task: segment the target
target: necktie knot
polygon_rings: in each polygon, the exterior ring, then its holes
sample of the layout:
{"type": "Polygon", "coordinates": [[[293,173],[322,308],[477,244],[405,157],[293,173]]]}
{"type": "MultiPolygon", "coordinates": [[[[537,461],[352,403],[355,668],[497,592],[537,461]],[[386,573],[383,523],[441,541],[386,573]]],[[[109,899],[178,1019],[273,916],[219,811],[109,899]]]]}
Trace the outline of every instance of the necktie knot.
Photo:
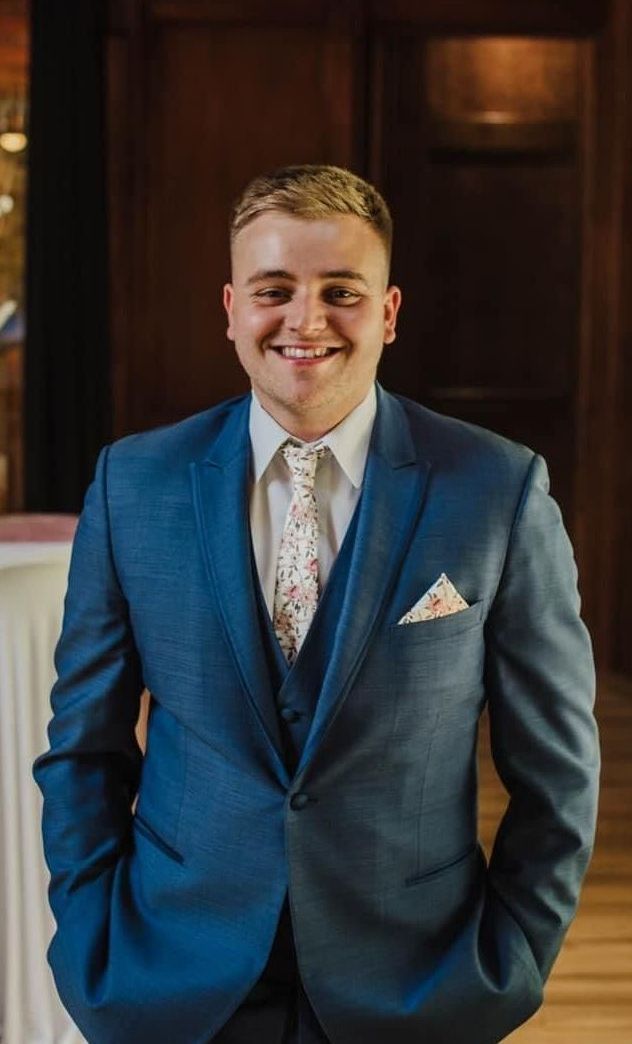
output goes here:
{"type": "Polygon", "coordinates": [[[327,447],[321,444],[314,444],[306,446],[301,446],[288,441],[281,447],[281,451],[290,471],[294,488],[298,491],[303,493],[312,491],[314,486],[316,471],[319,461],[329,452],[327,447]]]}

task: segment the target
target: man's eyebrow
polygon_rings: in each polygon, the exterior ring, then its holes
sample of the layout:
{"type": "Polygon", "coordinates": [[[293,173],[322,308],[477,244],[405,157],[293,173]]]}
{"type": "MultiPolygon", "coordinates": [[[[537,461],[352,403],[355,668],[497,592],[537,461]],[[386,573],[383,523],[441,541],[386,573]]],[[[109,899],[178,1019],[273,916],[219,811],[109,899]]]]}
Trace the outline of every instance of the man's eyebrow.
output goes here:
{"type": "Polygon", "coordinates": [[[281,279],[294,280],[294,277],[286,271],[282,269],[271,269],[267,270],[259,270],[247,279],[246,285],[251,285],[254,283],[270,279],[281,279]]]}
{"type": "Polygon", "coordinates": [[[356,271],[348,269],[338,269],[320,273],[320,278],[331,278],[342,279],[361,282],[368,287],[368,282],[364,275],[356,271]]]}
{"type": "MultiPolygon", "coordinates": [[[[259,270],[252,274],[246,281],[246,285],[251,285],[255,283],[271,279],[285,279],[291,281],[296,281],[295,276],[283,269],[267,269],[265,270],[259,270]]],[[[368,287],[368,281],[361,273],[348,269],[336,269],[319,273],[319,278],[324,279],[343,279],[360,282],[368,287]]]]}

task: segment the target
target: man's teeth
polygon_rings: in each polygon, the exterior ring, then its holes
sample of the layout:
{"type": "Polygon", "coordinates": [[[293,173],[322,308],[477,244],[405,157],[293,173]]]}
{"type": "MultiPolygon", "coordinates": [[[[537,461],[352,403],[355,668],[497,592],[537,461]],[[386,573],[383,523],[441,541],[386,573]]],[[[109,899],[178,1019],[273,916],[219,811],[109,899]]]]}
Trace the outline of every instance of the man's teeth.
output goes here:
{"type": "Polygon", "coordinates": [[[305,349],[292,346],[283,346],[280,353],[287,358],[308,358],[306,359],[321,357],[335,350],[334,348],[326,347],[311,349],[305,349]]]}

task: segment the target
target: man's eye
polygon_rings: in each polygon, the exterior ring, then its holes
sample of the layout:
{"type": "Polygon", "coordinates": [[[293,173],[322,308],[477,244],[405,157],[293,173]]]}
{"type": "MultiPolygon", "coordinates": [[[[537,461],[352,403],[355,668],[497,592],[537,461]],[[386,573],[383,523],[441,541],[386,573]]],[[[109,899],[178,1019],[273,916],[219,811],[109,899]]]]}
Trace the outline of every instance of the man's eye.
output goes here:
{"type": "Polygon", "coordinates": [[[266,288],[256,292],[254,296],[259,299],[265,299],[272,300],[285,299],[288,295],[288,291],[280,288],[266,288]]]}
{"type": "Polygon", "coordinates": [[[332,288],[327,291],[327,296],[334,301],[341,303],[354,303],[360,296],[358,293],[347,288],[332,288]]]}

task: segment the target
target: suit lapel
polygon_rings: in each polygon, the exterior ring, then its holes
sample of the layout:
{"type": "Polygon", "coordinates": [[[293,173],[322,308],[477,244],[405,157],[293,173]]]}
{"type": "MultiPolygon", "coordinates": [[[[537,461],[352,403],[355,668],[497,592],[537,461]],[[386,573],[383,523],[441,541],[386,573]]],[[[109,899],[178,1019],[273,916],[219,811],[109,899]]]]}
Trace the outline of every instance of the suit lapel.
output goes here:
{"type": "Polygon", "coordinates": [[[298,768],[300,773],[311,759],[341,702],[351,687],[387,599],[389,591],[397,576],[421,511],[429,472],[429,463],[418,460],[404,410],[398,401],[383,391],[378,384],[378,408],[368,456],[359,511],[356,536],[342,608],[330,658],[312,724],[298,768]]]}
{"type": "Polygon", "coordinates": [[[207,459],[191,465],[196,521],[204,555],[215,590],[219,610],[228,643],[233,653],[236,667],[254,710],[267,737],[280,777],[287,783],[288,776],[281,754],[282,744],[258,615],[253,572],[254,566],[250,536],[248,510],[248,487],[250,460],[248,425],[250,399],[248,397],[233,408],[207,459]]]}

